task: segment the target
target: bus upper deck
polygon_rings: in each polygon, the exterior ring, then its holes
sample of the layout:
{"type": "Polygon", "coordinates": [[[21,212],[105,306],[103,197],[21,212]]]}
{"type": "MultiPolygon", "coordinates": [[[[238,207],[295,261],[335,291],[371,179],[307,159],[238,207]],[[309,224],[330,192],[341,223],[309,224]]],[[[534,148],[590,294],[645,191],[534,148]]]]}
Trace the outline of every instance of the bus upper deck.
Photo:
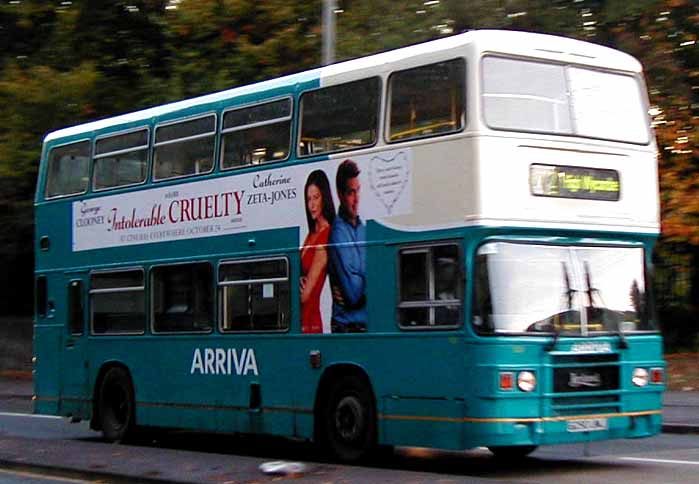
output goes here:
{"type": "MultiPolygon", "coordinates": [[[[375,202],[384,208],[377,213],[386,225],[401,230],[423,230],[466,225],[547,226],[658,233],[657,191],[650,197],[646,187],[656,185],[655,146],[650,132],[640,64],[627,54],[577,41],[525,33],[477,31],[302,73],[61,130],[46,136],[36,204],[104,198],[116,193],[168,187],[235,174],[241,182],[249,173],[264,170],[265,176],[283,178],[308,162],[358,155],[379,160],[394,173],[401,195],[396,201],[390,187],[378,187],[378,161],[372,165],[375,202]],[[393,206],[409,199],[411,203],[400,211],[393,206]],[[427,187],[440,186],[439,197],[427,187]]],[[[79,227],[73,227],[73,239],[79,238],[79,227]]],[[[97,224],[94,216],[81,224],[97,224]]],[[[255,189],[247,182],[235,184],[255,189]]]]}

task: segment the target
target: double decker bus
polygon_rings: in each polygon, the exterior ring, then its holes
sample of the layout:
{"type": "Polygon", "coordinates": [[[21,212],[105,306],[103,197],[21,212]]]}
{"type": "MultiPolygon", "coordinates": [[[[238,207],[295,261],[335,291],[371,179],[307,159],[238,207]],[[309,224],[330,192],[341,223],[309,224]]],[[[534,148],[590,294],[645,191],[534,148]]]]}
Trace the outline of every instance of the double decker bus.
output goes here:
{"type": "Polygon", "coordinates": [[[138,427],[168,427],[237,433],[263,433],[313,440],[345,462],[364,458],[378,445],[466,449],[485,445],[497,455],[524,456],[540,445],[650,436],[660,432],[664,363],[649,281],[652,249],[659,232],[656,154],[641,66],[629,55],[601,46],[565,38],[510,31],[476,31],[56,131],[44,139],[36,199],[35,412],[88,420],[112,442],[126,438],[138,427]]]}

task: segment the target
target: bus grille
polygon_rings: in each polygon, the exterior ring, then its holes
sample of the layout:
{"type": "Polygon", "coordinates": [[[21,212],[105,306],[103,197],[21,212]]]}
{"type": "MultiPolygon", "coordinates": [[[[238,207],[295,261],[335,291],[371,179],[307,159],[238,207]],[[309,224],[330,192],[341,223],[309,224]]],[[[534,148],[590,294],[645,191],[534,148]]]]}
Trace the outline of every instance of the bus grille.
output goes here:
{"type": "Polygon", "coordinates": [[[619,389],[619,366],[582,366],[580,367],[570,367],[554,368],[554,393],[591,392],[617,390],[619,389]]]}
{"type": "Polygon", "coordinates": [[[552,387],[554,394],[551,401],[553,413],[559,416],[604,413],[612,413],[620,411],[620,397],[618,393],[620,386],[620,376],[619,357],[615,354],[606,354],[602,355],[556,355],[553,359],[553,383],[552,387]]]}

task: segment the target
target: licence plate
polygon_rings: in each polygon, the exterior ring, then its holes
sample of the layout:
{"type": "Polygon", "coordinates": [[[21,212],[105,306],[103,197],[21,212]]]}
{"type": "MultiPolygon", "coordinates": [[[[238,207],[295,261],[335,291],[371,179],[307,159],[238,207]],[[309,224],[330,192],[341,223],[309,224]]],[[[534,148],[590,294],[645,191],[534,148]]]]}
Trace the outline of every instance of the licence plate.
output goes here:
{"type": "Polygon", "coordinates": [[[567,422],[567,432],[586,432],[607,430],[608,426],[607,418],[591,418],[587,419],[572,420],[567,422]]]}

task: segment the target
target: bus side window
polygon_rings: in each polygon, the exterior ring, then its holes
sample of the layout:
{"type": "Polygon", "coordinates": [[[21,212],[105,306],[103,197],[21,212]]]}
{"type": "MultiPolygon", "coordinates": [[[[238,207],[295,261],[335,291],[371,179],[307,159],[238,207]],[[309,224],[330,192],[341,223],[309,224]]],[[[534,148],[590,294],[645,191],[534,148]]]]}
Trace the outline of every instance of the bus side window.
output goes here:
{"type": "Polygon", "coordinates": [[[126,269],[115,271],[93,273],[91,277],[90,290],[90,302],[92,333],[97,334],[142,334],[145,329],[146,314],[145,309],[145,290],[143,269],[126,269]]]}
{"type": "Polygon", "coordinates": [[[290,298],[290,288],[288,270],[288,260],[283,257],[263,260],[247,260],[222,264],[219,270],[219,297],[222,331],[280,331],[287,330],[289,326],[290,298]]]}
{"type": "Polygon", "coordinates": [[[149,138],[149,130],[145,128],[126,133],[114,135],[98,139],[95,144],[93,183],[93,189],[97,190],[141,183],[145,181],[149,138]]]}
{"type": "Polygon", "coordinates": [[[283,99],[277,101],[231,110],[224,113],[223,118],[221,150],[222,170],[287,159],[290,151],[291,133],[291,99],[283,99]]]}
{"type": "Polygon", "coordinates": [[[81,281],[71,281],[69,285],[68,296],[68,305],[69,325],[71,334],[76,335],[81,335],[84,331],[84,311],[83,286],[81,281]]]}
{"type": "Polygon", "coordinates": [[[48,304],[48,295],[47,280],[46,276],[39,276],[36,281],[36,312],[37,316],[42,318],[47,316],[48,304]]]}
{"type": "Polygon", "coordinates": [[[216,117],[214,114],[164,125],[156,127],[153,169],[153,177],[155,181],[190,175],[207,173],[213,170],[214,151],[216,127],[216,117]]]}
{"type": "Polygon", "coordinates": [[[474,286],[472,309],[473,319],[473,324],[477,331],[485,333],[493,331],[493,304],[490,286],[490,276],[488,266],[488,256],[487,249],[480,249],[475,259],[473,287],[474,286]]]}
{"type": "Polygon", "coordinates": [[[429,136],[458,132],[464,127],[465,95],[465,63],[463,59],[456,59],[393,73],[389,79],[390,114],[389,135],[389,142],[402,141],[429,136]]]}
{"type": "Polygon", "coordinates": [[[354,149],[375,144],[377,139],[380,92],[381,83],[378,77],[360,80],[327,87],[304,93],[301,99],[301,124],[298,155],[326,153],[354,149]]]}
{"type": "Polygon", "coordinates": [[[151,281],[152,329],[154,333],[193,332],[207,332],[212,330],[214,318],[213,303],[213,273],[211,265],[207,263],[194,263],[154,267],[151,273],[151,281]]]}
{"type": "Polygon", "coordinates": [[[405,248],[400,251],[398,272],[399,296],[398,312],[399,324],[404,329],[439,327],[456,327],[460,325],[463,305],[461,259],[458,244],[436,244],[426,246],[405,248]]]}
{"type": "Polygon", "coordinates": [[[50,151],[48,159],[46,189],[45,193],[47,198],[84,193],[87,189],[88,185],[88,176],[90,153],[90,141],[83,141],[54,148],[50,151]]]}

